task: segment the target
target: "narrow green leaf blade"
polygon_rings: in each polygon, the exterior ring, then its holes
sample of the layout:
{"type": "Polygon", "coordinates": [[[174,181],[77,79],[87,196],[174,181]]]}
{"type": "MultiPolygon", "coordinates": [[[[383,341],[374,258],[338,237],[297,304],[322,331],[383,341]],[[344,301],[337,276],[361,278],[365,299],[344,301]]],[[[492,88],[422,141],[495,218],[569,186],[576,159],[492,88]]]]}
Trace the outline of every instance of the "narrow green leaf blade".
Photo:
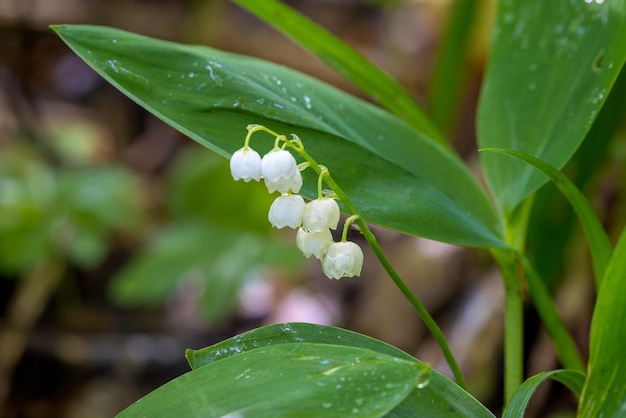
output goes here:
{"type": "Polygon", "coordinates": [[[604,231],[599,220],[584,196],[578,189],[566,176],[550,165],[545,162],[526,154],[519,152],[510,150],[494,148],[487,148],[480,150],[504,154],[520,160],[537,169],[551,180],[561,191],[567,198],[578,216],[589,244],[593,262],[597,284],[604,275],[606,268],[611,256],[612,248],[608,237],[604,231]]]}
{"type": "MultiPolygon", "coordinates": [[[[626,1],[607,1],[603,2],[574,0],[554,1],[530,0],[500,1],[493,36],[493,43],[479,107],[478,128],[480,146],[510,149],[529,154],[559,168],[567,162],[584,138],[606,98],[624,63],[626,55],[626,1]]],[[[498,202],[505,214],[509,213],[527,196],[545,182],[545,178],[519,162],[506,161],[485,153],[482,161],[488,181],[498,202]]]]}
{"type": "MultiPolygon", "coordinates": [[[[407,233],[456,244],[481,247],[504,247],[501,225],[484,192],[460,160],[449,151],[427,139],[397,117],[300,73],[260,60],[229,54],[205,47],[186,46],[152,39],[109,28],[89,26],[56,26],[55,30],[74,51],[106,79],[152,113],[198,142],[226,157],[242,146],[246,126],[251,123],[262,124],[282,134],[297,133],[303,140],[309,154],[328,167],[336,181],[350,197],[366,220],[407,233]]],[[[316,198],[316,176],[306,170],[302,195],[308,198],[316,198]]],[[[272,143],[269,136],[254,136],[252,146],[262,153],[270,150],[272,143]]]]}
{"type": "Polygon", "coordinates": [[[484,2],[479,0],[457,0],[452,3],[448,24],[440,42],[429,90],[429,103],[433,117],[439,128],[446,132],[450,132],[459,110],[458,106],[462,98],[461,94],[466,83],[468,70],[467,57],[470,35],[473,28],[478,10],[484,2]]]}
{"type": "Polygon", "coordinates": [[[445,140],[430,119],[418,106],[415,101],[400,84],[369,61],[361,54],[326,30],[278,0],[231,0],[257,16],[298,43],[348,79],[379,103],[404,120],[427,137],[444,144],[445,140]]]}
{"type": "Polygon", "coordinates": [[[584,387],[579,410],[579,417],[596,417],[615,418],[624,416],[626,409],[626,359],[624,355],[624,343],[626,339],[626,304],[623,299],[626,294],[626,230],[625,228],[607,269],[599,290],[593,316],[590,337],[590,353],[587,379],[584,387]]]}
{"type": "Polygon", "coordinates": [[[583,372],[566,369],[554,370],[540,373],[526,380],[513,395],[507,404],[503,412],[503,418],[516,418],[523,417],[528,403],[538,386],[546,380],[550,378],[563,384],[569,388],[578,398],[581,394],[585,379],[583,372]]]}
{"type": "Polygon", "coordinates": [[[249,417],[344,417],[348,416],[379,417],[394,407],[414,389],[427,367],[414,362],[360,348],[324,344],[298,343],[268,346],[239,354],[191,371],[169,382],[138,401],[120,413],[119,417],[163,416],[180,417],[222,417],[226,416],[249,417]]]}
{"type": "MultiPolygon", "coordinates": [[[[288,323],[266,326],[252,330],[201,350],[187,350],[186,355],[191,367],[195,369],[253,350],[269,346],[302,342],[320,344],[342,345],[366,349],[408,361],[419,362],[407,353],[381,341],[356,333],[338,328],[304,323],[288,323]]],[[[420,389],[416,389],[399,405],[389,413],[388,417],[406,417],[415,416],[415,411],[419,411],[422,416],[433,416],[485,418],[493,416],[487,409],[468,393],[438,372],[431,370],[428,384],[420,389]]]]}

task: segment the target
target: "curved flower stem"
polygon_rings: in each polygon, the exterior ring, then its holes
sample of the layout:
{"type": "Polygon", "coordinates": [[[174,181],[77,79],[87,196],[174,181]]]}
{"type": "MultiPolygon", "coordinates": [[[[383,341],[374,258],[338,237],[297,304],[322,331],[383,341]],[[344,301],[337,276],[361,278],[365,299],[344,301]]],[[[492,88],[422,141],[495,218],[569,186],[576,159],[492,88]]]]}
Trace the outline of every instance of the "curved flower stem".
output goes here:
{"type": "Polygon", "coordinates": [[[342,242],[346,242],[347,240],[347,234],[351,225],[360,218],[360,215],[356,214],[354,214],[347,218],[344,224],[343,230],[342,233],[342,242]]]}
{"type": "MultiPolygon", "coordinates": [[[[395,270],[387,258],[367,224],[360,215],[356,207],[351,201],[346,194],[337,184],[326,169],[324,176],[324,180],[346,207],[350,213],[358,216],[353,221],[357,223],[363,235],[383,267],[398,288],[411,304],[422,319],[430,332],[438,343],[458,385],[464,389],[468,389],[457,362],[453,355],[441,330],[433,318],[424,306],[411,291],[395,270]]],[[[293,148],[309,163],[311,168],[319,175],[322,176],[323,169],[304,149],[294,145],[293,148]]]]}
{"type": "Polygon", "coordinates": [[[395,284],[413,307],[424,322],[427,328],[433,336],[440,347],[458,385],[465,390],[468,389],[459,367],[448,345],[443,333],[433,318],[424,306],[412,292],[398,274],[390,263],[369,227],[360,215],[356,207],[331,176],[327,168],[318,164],[305,150],[303,144],[297,135],[292,134],[293,139],[289,140],[285,137],[261,125],[248,125],[247,129],[246,146],[253,133],[263,131],[275,137],[275,148],[281,140],[285,142],[283,148],[290,147],[303,157],[311,168],[318,174],[318,195],[323,181],[334,191],[333,197],[338,197],[352,215],[346,222],[343,233],[344,240],[351,223],[356,222],[365,238],[381,264],[395,284]]]}

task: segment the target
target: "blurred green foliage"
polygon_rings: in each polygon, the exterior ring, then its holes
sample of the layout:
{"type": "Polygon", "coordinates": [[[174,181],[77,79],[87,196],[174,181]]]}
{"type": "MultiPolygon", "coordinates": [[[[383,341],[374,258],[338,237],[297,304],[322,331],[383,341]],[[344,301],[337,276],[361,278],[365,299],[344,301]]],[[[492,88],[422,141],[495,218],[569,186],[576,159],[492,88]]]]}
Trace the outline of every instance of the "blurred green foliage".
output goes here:
{"type": "Polygon", "coordinates": [[[67,125],[57,132],[49,132],[44,148],[18,137],[3,146],[0,152],[0,271],[10,277],[23,277],[44,259],[62,261],[61,265],[90,269],[100,266],[114,247],[140,246],[139,254],[114,277],[110,293],[114,302],[126,306],[161,305],[183,286],[190,285],[196,288],[202,313],[213,322],[218,321],[230,313],[240,289],[247,279],[262,277],[264,270],[280,266],[285,271],[300,268],[305,260],[289,240],[273,232],[266,215],[273,198],[261,184],[245,184],[232,182],[227,161],[191,146],[181,153],[165,176],[163,184],[157,182],[155,188],[120,164],[98,164],[95,160],[99,142],[90,126],[80,122],[67,125]],[[152,213],[147,206],[149,190],[157,190],[156,200],[163,199],[163,206],[152,213]]]}
{"type": "Polygon", "coordinates": [[[137,177],[121,166],[79,166],[56,168],[31,147],[18,141],[3,147],[0,157],[0,269],[11,274],[22,274],[39,261],[51,257],[65,257],[73,264],[83,267],[93,267],[102,261],[109,251],[109,239],[112,231],[137,232],[146,220],[141,197],[141,183],[137,177]]]}
{"type": "Polygon", "coordinates": [[[272,233],[267,217],[272,198],[261,183],[235,183],[229,174],[228,161],[210,153],[200,152],[195,145],[179,157],[166,178],[164,195],[167,221],[153,230],[146,249],[116,276],[110,292],[115,302],[125,305],[157,305],[167,300],[168,296],[183,286],[192,286],[199,299],[201,311],[209,320],[216,322],[224,318],[235,304],[239,289],[248,279],[259,278],[266,268],[280,268],[284,271],[300,267],[305,260],[290,240],[283,240],[281,235],[272,233]]]}

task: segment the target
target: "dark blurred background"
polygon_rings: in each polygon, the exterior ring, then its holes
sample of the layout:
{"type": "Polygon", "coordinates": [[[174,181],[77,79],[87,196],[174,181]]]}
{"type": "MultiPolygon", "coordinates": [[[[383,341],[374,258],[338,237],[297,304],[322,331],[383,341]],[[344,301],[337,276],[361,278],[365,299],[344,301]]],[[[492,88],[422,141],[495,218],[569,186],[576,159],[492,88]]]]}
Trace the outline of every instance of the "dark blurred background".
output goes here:
{"type": "MultiPolygon", "coordinates": [[[[293,231],[272,231],[266,218],[271,199],[260,185],[233,183],[226,162],[145,112],[94,73],[47,28],[49,24],[76,23],[107,25],[167,40],[199,44],[267,59],[308,73],[359,96],[354,86],[277,32],[226,0],[0,0],[0,411],[4,417],[110,417],[156,387],[189,370],[184,357],[185,348],[201,348],[257,326],[284,321],[302,321],[345,327],[389,342],[449,373],[436,344],[356,233],[351,236],[364,247],[366,258],[362,278],[331,281],[324,277],[318,263],[305,260],[295,248],[293,231]]],[[[442,326],[476,397],[497,412],[501,403],[502,291],[499,277],[486,252],[433,242],[377,228],[373,229],[394,265],[442,326]]],[[[438,45],[449,16],[451,0],[378,1],[340,0],[295,0],[287,2],[352,45],[406,86],[420,104],[426,105],[438,45]]],[[[568,243],[560,259],[545,262],[565,318],[581,346],[585,347],[593,294],[584,242],[570,220],[558,233],[568,243]]],[[[471,167],[476,167],[474,115],[487,50],[493,2],[483,1],[477,11],[464,67],[464,85],[449,134],[455,147],[471,167]]],[[[596,204],[607,225],[624,224],[623,179],[624,135],[609,152],[598,158],[599,175],[591,177],[596,204]]],[[[527,374],[559,366],[550,343],[531,308],[527,314],[527,374]]],[[[572,398],[558,385],[545,384],[535,397],[530,417],[574,409],[572,398]]],[[[554,226],[566,221],[567,206],[548,190],[546,212],[538,218],[554,226]]]]}

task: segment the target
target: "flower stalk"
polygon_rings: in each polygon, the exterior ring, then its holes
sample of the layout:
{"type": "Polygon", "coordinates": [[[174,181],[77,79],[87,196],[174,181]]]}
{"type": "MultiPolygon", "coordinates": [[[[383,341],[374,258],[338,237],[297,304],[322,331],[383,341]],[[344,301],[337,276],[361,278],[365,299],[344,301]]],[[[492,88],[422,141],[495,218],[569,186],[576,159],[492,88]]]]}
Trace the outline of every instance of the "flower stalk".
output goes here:
{"type": "MultiPolygon", "coordinates": [[[[288,147],[292,149],[306,161],[298,165],[299,171],[310,167],[318,176],[318,202],[336,198],[340,200],[351,215],[344,223],[341,242],[331,242],[321,256],[323,270],[329,278],[351,277],[360,274],[363,257],[360,247],[354,243],[347,241],[347,233],[352,224],[356,224],[381,264],[396,286],[407,299],[422,319],[440,347],[458,385],[466,390],[466,384],[459,367],[448,345],[443,333],[430,314],[404,282],[390,263],[369,227],[359,213],[358,209],[332,177],[327,167],[319,164],[307,153],[302,142],[298,136],[293,133],[291,140],[261,125],[249,125],[244,148],[248,146],[251,135],[256,132],[263,131],[275,137],[274,150],[279,149],[284,150],[288,147]],[[324,196],[324,182],[332,191],[332,195],[324,196]],[[280,148],[280,141],[285,143],[280,148]]],[[[306,243],[306,234],[320,231],[309,231],[300,227],[298,245],[308,257],[312,254],[319,255],[319,243],[315,244],[316,250],[310,250],[306,243]]],[[[332,222],[330,221],[323,227],[326,231],[332,222]]],[[[323,215],[330,219],[332,215],[323,215]]]]}

